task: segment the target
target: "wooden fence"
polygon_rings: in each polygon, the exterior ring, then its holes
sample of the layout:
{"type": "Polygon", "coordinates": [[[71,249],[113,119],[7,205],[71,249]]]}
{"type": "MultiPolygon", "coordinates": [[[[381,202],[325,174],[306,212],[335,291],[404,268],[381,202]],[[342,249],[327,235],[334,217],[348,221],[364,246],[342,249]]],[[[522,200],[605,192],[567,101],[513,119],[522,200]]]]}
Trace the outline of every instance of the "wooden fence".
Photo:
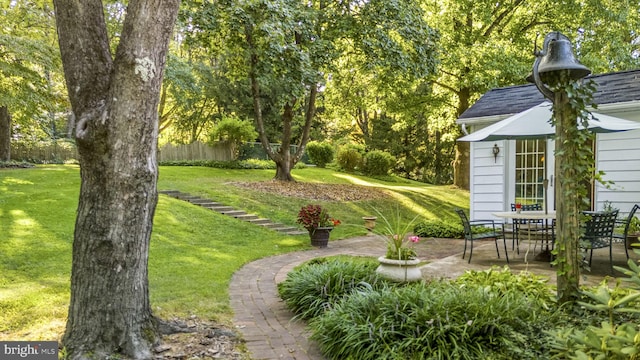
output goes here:
{"type": "Polygon", "coordinates": [[[20,144],[11,143],[11,160],[39,163],[57,163],[72,160],[77,160],[78,156],[76,146],[70,143],[62,143],[52,142],[52,143],[32,145],[20,144]]]}
{"type": "Polygon", "coordinates": [[[183,145],[166,144],[159,149],[158,156],[158,162],[167,161],[200,160],[229,161],[233,160],[234,156],[231,147],[223,143],[218,143],[213,146],[199,142],[194,142],[194,143],[183,145]]]}
{"type": "MultiPolygon", "coordinates": [[[[158,161],[175,161],[204,160],[227,161],[233,160],[233,153],[231,149],[228,145],[221,143],[212,146],[200,142],[196,142],[191,144],[181,145],[166,144],[158,150],[158,161]]],[[[78,159],[78,155],[76,147],[72,144],[66,143],[62,145],[55,143],[50,144],[28,145],[20,144],[12,144],[11,149],[11,159],[15,161],[22,161],[38,163],[58,163],[78,159]]]]}

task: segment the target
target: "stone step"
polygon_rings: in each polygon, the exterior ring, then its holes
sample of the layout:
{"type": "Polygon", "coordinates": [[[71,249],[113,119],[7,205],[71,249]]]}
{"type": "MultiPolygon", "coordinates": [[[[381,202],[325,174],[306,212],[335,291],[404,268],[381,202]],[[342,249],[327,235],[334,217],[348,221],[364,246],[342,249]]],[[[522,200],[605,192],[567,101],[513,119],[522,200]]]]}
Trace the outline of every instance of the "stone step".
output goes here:
{"type": "Polygon", "coordinates": [[[228,211],[220,211],[220,213],[229,216],[234,217],[243,215],[247,215],[248,214],[244,211],[240,210],[232,210],[228,211]]]}
{"type": "Polygon", "coordinates": [[[190,202],[190,203],[200,205],[210,203],[212,203],[212,201],[208,199],[198,198],[194,199],[187,200],[190,202]]]}
{"type": "Polygon", "coordinates": [[[222,206],[226,206],[225,205],[218,202],[208,201],[210,202],[198,204],[199,205],[206,208],[213,208],[222,206]]]}
{"type": "Polygon", "coordinates": [[[250,219],[247,221],[256,225],[262,225],[271,223],[272,222],[268,219],[262,218],[259,218],[255,219],[250,219]]]}
{"type": "Polygon", "coordinates": [[[238,210],[232,207],[207,199],[197,196],[195,196],[175,190],[160,190],[158,193],[173,197],[217,212],[244,221],[276,231],[288,235],[305,235],[309,232],[280,223],[275,223],[268,219],[262,218],[254,214],[248,214],[242,210],[238,210]]]}
{"type": "Polygon", "coordinates": [[[196,199],[201,199],[200,197],[187,194],[183,193],[182,193],[177,196],[178,199],[183,200],[189,202],[196,199]]]}
{"type": "Polygon", "coordinates": [[[280,227],[267,227],[272,230],[283,233],[288,233],[291,231],[297,231],[298,229],[287,226],[282,226],[280,227]]]}
{"type": "Polygon", "coordinates": [[[298,230],[300,229],[295,228],[291,228],[291,230],[279,231],[281,232],[290,235],[307,235],[309,234],[308,231],[298,230]]]}
{"type": "Polygon", "coordinates": [[[291,227],[281,223],[276,223],[270,222],[272,223],[264,224],[265,228],[266,227],[274,229],[277,228],[282,228],[291,227]]]}
{"type": "Polygon", "coordinates": [[[236,218],[240,220],[247,221],[252,220],[256,220],[260,218],[257,215],[253,214],[242,214],[244,215],[239,215],[233,216],[236,218]]]}
{"type": "Polygon", "coordinates": [[[220,213],[232,211],[236,210],[233,207],[229,206],[222,205],[218,205],[216,206],[211,206],[207,207],[207,208],[220,213]]]}

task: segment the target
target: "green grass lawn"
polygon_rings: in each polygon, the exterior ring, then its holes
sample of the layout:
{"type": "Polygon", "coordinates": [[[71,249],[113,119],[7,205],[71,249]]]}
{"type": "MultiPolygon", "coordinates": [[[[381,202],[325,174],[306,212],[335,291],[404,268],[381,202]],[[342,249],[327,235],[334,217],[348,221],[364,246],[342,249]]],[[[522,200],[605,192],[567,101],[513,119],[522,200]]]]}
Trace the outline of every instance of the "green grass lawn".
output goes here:
{"type": "MultiPolygon", "coordinates": [[[[71,248],[80,180],[78,166],[41,166],[30,169],[0,169],[0,340],[43,340],[58,339],[64,329],[69,297],[69,284],[71,264],[71,248]]],[[[165,318],[196,316],[228,323],[232,316],[228,298],[228,284],[233,273],[247,262],[270,255],[310,248],[307,236],[287,236],[164,196],[160,196],[155,219],[150,251],[149,276],[151,303],[155,314],[165,318]]],[[[341,202],[314,201],[249,190],[227,183],[241,181],[267,181],[273,178],[274,170],[226,170],[196,167],[161,167],[158,188],[179,190],[213,199],[286,224],[295,225],[296,214],[300,207],[308,203],[320,203],[328,208],[332,216],[344,223],[332,232],[332,240],[364,234],[362,216],[371,214],[373,208],[382,210],[398,206],[408,220],[418,213],[425,218],[440,218],[456,222],[452,208],[468,206],[468,193],[445,186],[433,186],[409,181],[388,182],[316,168],[293,170],[297,181],[363,185],[385,189],[390,196],[376,200],[341,202]]]]}

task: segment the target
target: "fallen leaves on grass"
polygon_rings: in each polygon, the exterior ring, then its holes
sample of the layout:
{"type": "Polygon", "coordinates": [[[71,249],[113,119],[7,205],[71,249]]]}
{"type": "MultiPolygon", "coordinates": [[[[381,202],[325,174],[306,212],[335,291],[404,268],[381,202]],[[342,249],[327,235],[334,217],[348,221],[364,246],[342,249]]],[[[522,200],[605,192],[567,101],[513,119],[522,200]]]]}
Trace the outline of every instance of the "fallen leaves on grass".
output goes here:
{"type": "Polygon", "coordinates": [[[387,196],[384,190],[378,188],[365,186],[345,184],[333,184],[300,182],[289,182],[272,180],[261,182],[233,182],[230,184],[240,187],[257,191],[276,194],[286,196],[302,198],[312,200],[337,201],[354,201],[378,199],[387,196]]]}

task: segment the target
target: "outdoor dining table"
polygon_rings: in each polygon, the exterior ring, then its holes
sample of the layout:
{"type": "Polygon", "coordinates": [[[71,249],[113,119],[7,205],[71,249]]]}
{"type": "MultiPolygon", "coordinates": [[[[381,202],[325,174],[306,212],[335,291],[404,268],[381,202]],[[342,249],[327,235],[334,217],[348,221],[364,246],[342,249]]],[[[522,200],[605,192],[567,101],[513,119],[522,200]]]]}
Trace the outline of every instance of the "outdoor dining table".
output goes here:
{"type": "MultiPolygon", "coordinates": [[[[531,220],[535,221],[538,220],[543,220],[545,224],[545,228],[549,228],[549,222],[555,220],[556,216],[556,211],[533,210],[535,211],[519,211],[521,212],[514,211],[496,212],[492,213],[493,216],[506,219],[531,220]]],[[[539,254],[534,257],[534,260],[543,261],[551,261],[551,253],[549,249],[549,239],[547,239],[547,244],[546,249],[539,254]]],[[[530,241],[530,236],[531,232],[529,231],[528,233],[530,241]]],[[[526,260],[526,254],[525,256],[525,262],[526,260]]]]}

